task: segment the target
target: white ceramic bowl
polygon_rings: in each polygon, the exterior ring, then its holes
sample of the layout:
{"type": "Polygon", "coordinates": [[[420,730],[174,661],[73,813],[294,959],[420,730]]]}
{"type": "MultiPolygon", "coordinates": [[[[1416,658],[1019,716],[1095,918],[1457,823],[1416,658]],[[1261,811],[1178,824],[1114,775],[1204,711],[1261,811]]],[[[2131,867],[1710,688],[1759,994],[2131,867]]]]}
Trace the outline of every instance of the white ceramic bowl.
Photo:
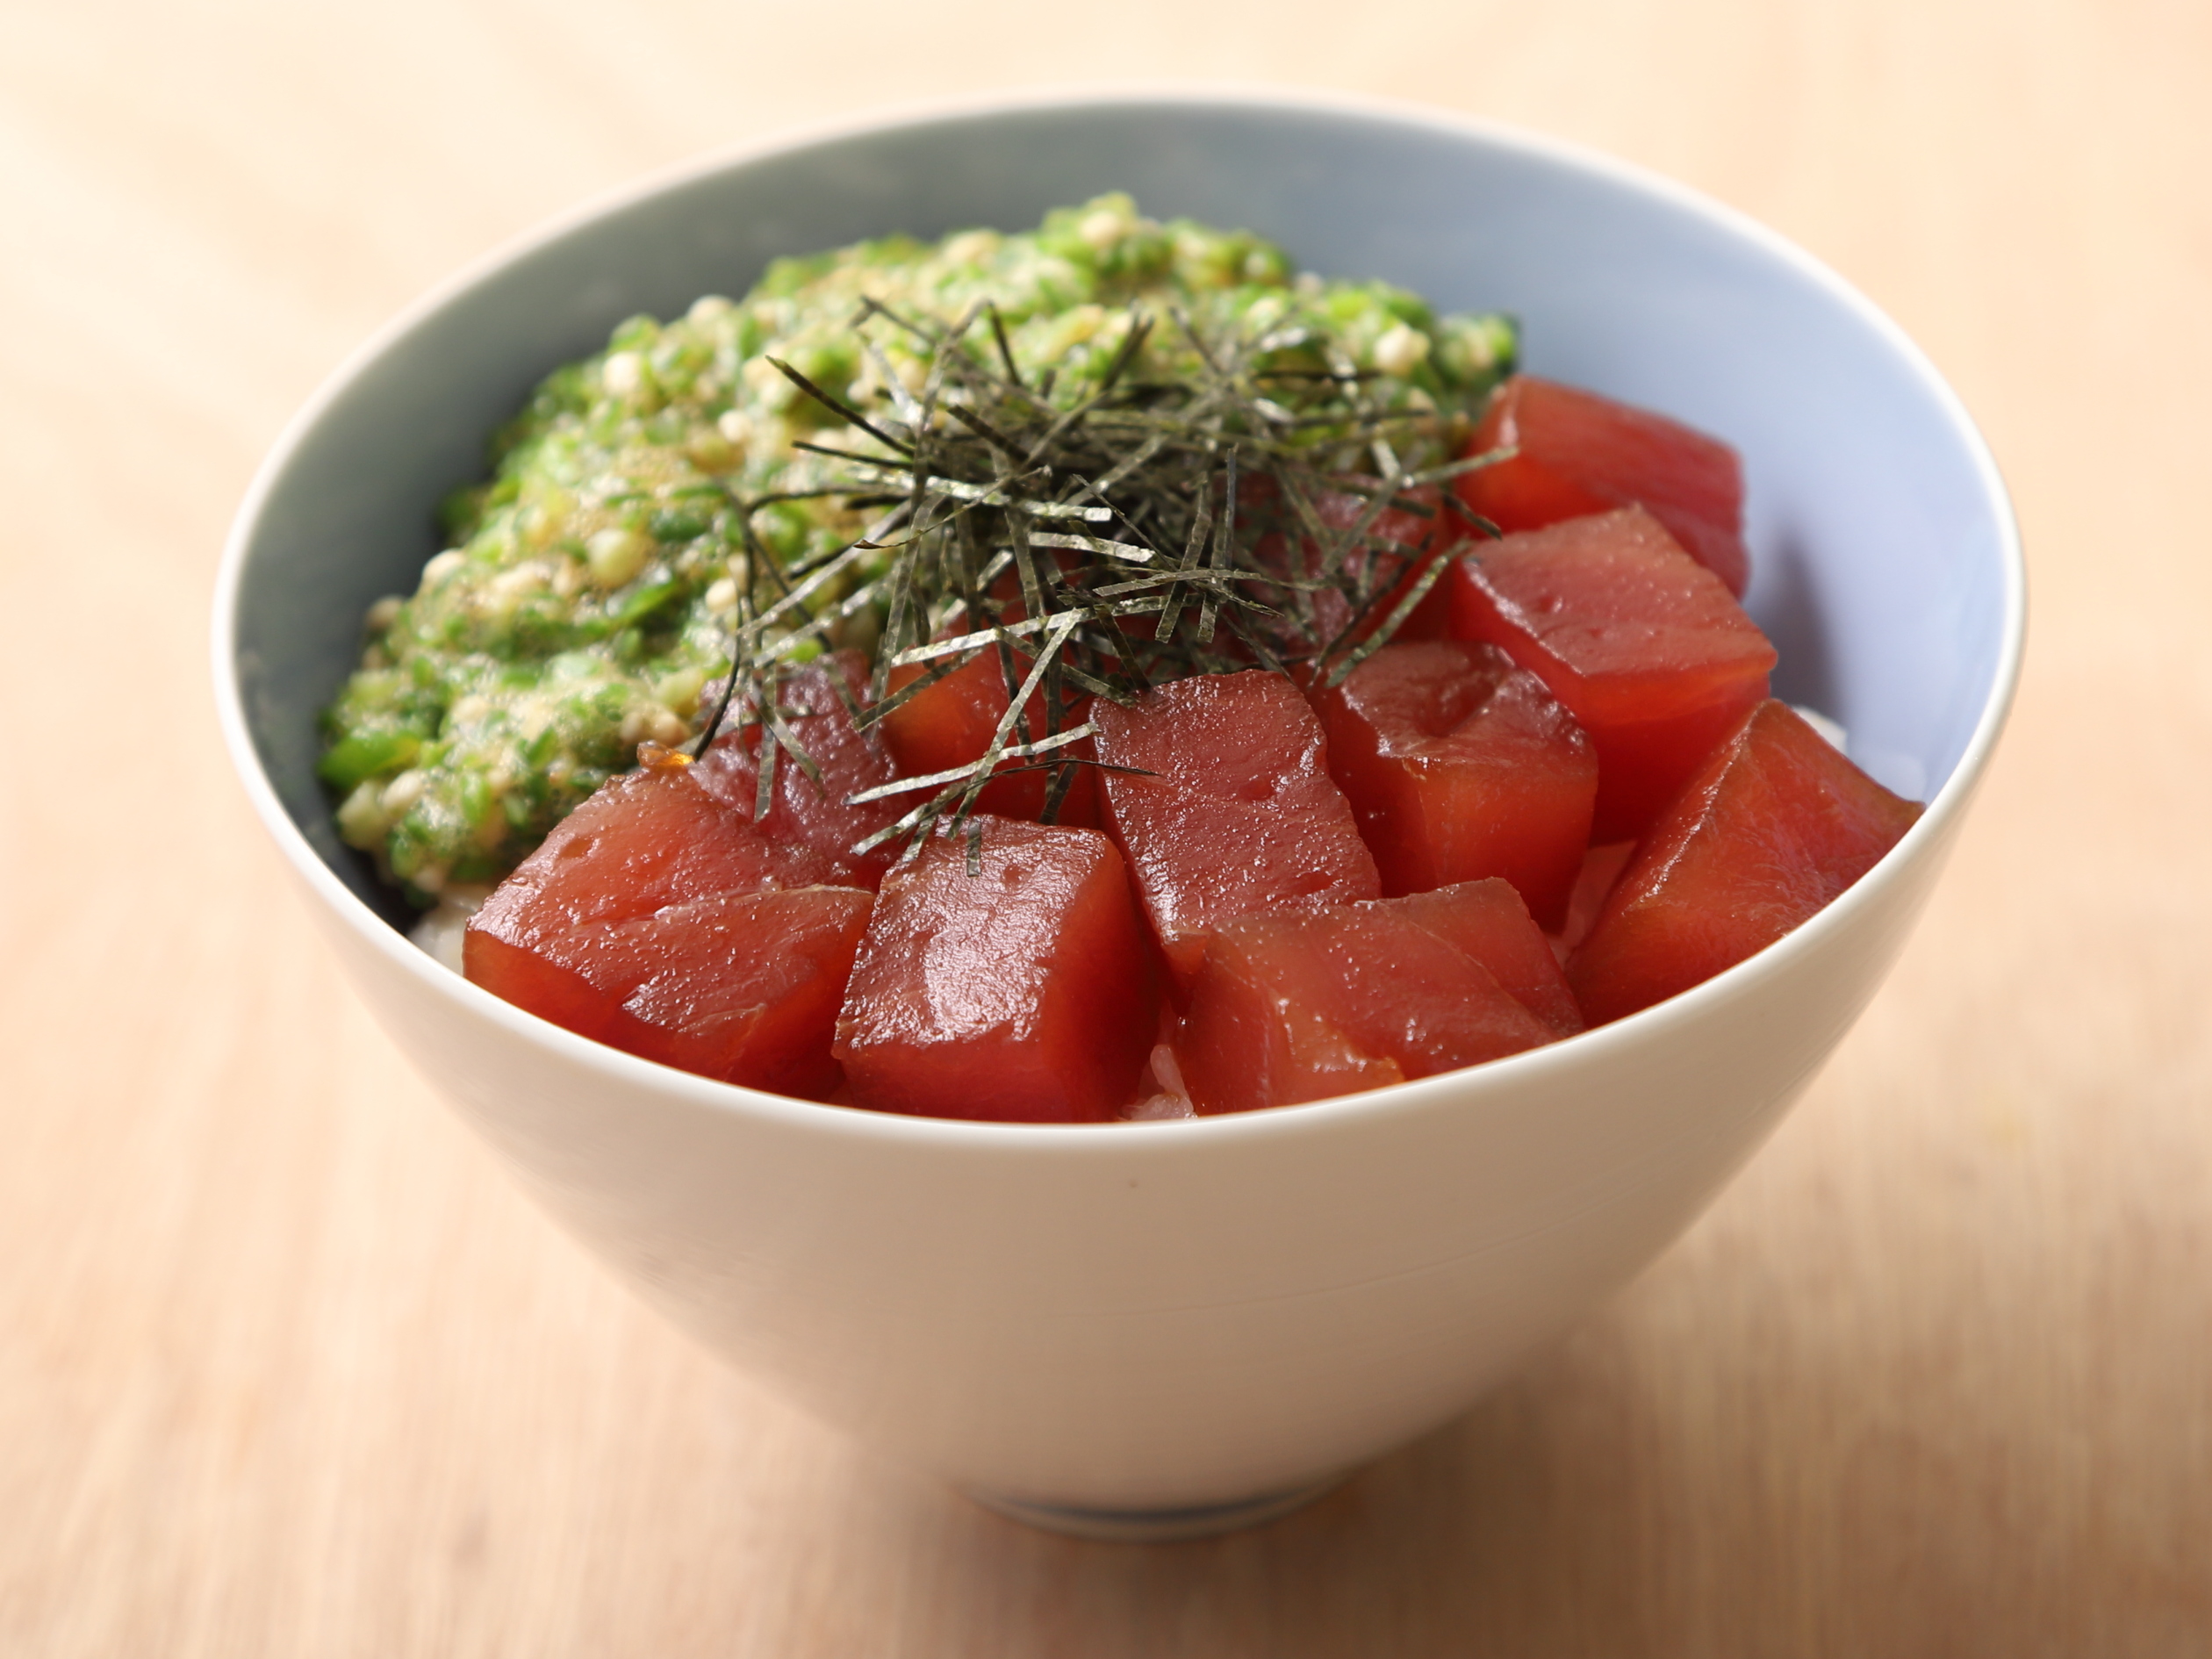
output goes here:
{"type": "Polygon", "coordinates": [[[1958,401],[1900,332],[1830,272],[1768,232],[1674,185],[1545,141],[1432,114],[1308,98],[1167,95],[1008,102],[847,128],[749,150],[627,191],[508,249],[414,308],[342,369],[287,432],[249,492],[227,551],[215,621],[216,678],[234,761],[364,997],[411,1059],[508,1159],[548,1209],[679,1324],[811,1412],[1034,1519],[1074,1530],[1160,1536],[1252,1520],[1458,1412],[1517,1361],[1633,1275],[1678,1233],[1766,1135],[1873,993],[1929,888],[2007,709],[2023,636],[2022,562],[2001,481],[1958,401]],[[1840,718],[1862,765],[1931,807],[1902,844],[1843,898],[1788,938],[1682,997],[1566,1044],[1380,1092],[1228,1119],[1071,1127],[928,1121],[817,1105],[721,1086],[595,1046],[489,996],[432,962],[393,930],[394,907],[335,839],[313,769],[316,715],[348,669],[366,605],[416,580],[441,493],[479,471],[485,438],[549,368],[596,348],[619,318],[746,288],[768,258],[887,232],[1033,225],[1047,206],[1127,188],[1146,211],[1258,229],[1319,271],[1389,277],[1448,309],[1498,305],[1523,317],[1531,369],[1663,409],[1726,437],[1745,456],[1756,573],[1749,604],[1782,650],[1777,692],[1840,718]]]}

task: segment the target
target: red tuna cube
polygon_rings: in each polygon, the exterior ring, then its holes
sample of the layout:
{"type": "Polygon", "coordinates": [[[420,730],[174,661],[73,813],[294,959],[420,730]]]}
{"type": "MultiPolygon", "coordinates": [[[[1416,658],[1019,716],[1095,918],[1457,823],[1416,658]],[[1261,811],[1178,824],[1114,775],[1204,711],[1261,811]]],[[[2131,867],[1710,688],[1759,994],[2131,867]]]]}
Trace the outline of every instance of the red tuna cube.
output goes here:
{"type": "Polygon", "coordinates": [[[1188,984],[1216,929],[1234,917],[1296,903],[1337,904],[1380,896],[1380,880],[1346,798],[1327,772],[1325,740],[1318,718],[1296,688],[1281,675],[1253,671],[1232,675],[1193,677],[1156,686],[1126,709],[1101,700],[1093,707],[1100,761],[1153,775],[1107,770],[1100,778],[1108,826],[1127,856],[1139,894],[1178,984],[1188,984]]]}
{"type": "MultiPolygon", "coordinates": [[[[877,733],[858,729],[830,676],[837,674],[857,705],[866,700],[867,669],[858,652],[842,651],[789,672],[779,692],[779,707],[808,711],[786,718],[789,729],[821,775],[819,783],[785,751],[776,757],[773,798],[758,828],[776,841],[806,846],[844,862],[853,873],[847,879],[873,888],[901,849],[894,843],[858,856],[851,850],[867,837],[894,822],[921,797],[896,796],[850,806],[847,796],[892,781],[897,773],[892,756],[877,733]]],[[[750,818],[757,802],[761,727],[750,721],[717,737],[694,771],[702,786],[750,818]]]]}
{"type": "Polygon", "coordinates": [[[544,941],[537,953],[545,971],[566,973],[594,1000],[593,1018],[569,1028],[645,1059],[736,1084],[800,1097],[825,1098],[838,1087],[841,1074],[830,1052],[846,982],[870,915],[872,896],[859,887],[808,887],[719,894],[627,921],[592,923],[544,941]]]}
{"type": "Polygon", "coordinates": [[[970,875],[966,832],[937,836],[886,878],[839,1017],[835,1053],[845,1068],[851,1102],[880,1110],[938,1117],[1015,1121],[1095,1121],[1110,1117],[1131,1099],[1158,1031],[1158,989],[1151,951],[1118,850],[1099,832],[980,816],[980,874],[970,875]]]}
{"type": "MultiPolygon", "coordinates": [[[[1296,642],[1313,650],[1325,650],[1352,629],[1347,644],[1367,638],[1387,620],[1426,572],[1431,556],[1449,557],[1449,543],[1475,539],[1475,528],[1441,506],[1441,491],[1435,485],[1418,485],[1401,492],[1402,498],[1420,506],[1418,511],[1392,504],[1371,514],[1372,499],[1361,494],[1324,489],[1312,496],[1316,516],[1331,530],[1347,533],[1364,518],[1370,520],[1361,547],[1349,557],[1350,568],[1365,575],[1377,596],[1366,608],[1354,630],[1353,600],[1336,588],[1327,586],[1311,594],[1316,626],[1311,641],[1296,642]]],[[[1447,633],[1447,612],[1437,600],[1440,581],[1391,636],[1397,641],[1440,638],[1447,633]]],[[[1303,575],[1319,574],[1318,550],[1307,542],[1303,575]]],[[[1378,480],[1361,480],[1374,489],[1382,488],[1378,480]]]]}
{"type": "Polygon", "coordinates": [[[837,883],[847,872],[840,859],[803,845],[778,843],[754,828],[748,817],[702,786],[701,768],[675,765],[612,778],[560,823],[500,886],[477,916],[478,929],[519,943],[591,922],[627,920],[672,904],[729,890],[837,883]]]}
{"type": "Polygon", "coordinates": [[[1579,1017],[1545,940],[1509,885],[1494,879],[1416,895],[1246,917],[1223,925],[1196,975],[1174,1049],[1196,1110],[1216,1114],[1311,1101],[1423,1077],[1538,1046],[1579,1029],[1579,1017]]]}
{"type": "Polygon", "coordinates": [[[672,767],[613,779],[557,827],[472,917],[463,942],[464,973],[476,984],[567,1030],[686,1070],[786,1094],[823,1095],[837,1083],[829,1049],[837,1004],[869,907],[868,894],[850,886],[846,866],[810,847],[775,843],[701,786],[694,768],[672,767]]]}
{"type": "Polygon", "coordinates": [[[1741,532],[1743,491],[1740,459],[1728,445],[1660,415],[1589,391],[1520,375],[1497,389],[1463,456],[1512,445],[1518,451],[1512,459],[1459,476],[1454,486],[1466,505],[1509,532],[1533,528],[1639,503],[1661,521],[1688,552],[1741,598],[1749,582],[1749,559],[1741,532]]]}
{"type": "Polygon", "coordinates": [[[1516,889],[1501,879],[1492,878],[1458,884],[1390,901],[1396,913],[1442,937],[1482,964],[1505,990],[1560,1038],[1583,1031],[1586,1023],[1548,938],[1540,930],[1516,889]]]}
{"type": "Polygon", "coordinates": [[[1595,747],[1600,772],[1591,834],[1598,843],[1639,837],[1712,752],[1765,695],[1775,649],[1717,578],[1686,555],[1658,521],[1641,508],[1630,507],[1488,542],[1457,562],[1451,575],[1453,632],[1456,637],[1494,643],[1540,677],[1583,727],[1595,747]]]}
{"type": "Polygon", "coordinates": [[[1591,934],[1569,959],[1569,978],[1585,1015],[1594,1023],[1617,1019],[1683,991],[1748,958],[1808,919],[1871,867],[1917,819],[1922,808],[1876,784],[1780,701],[1767,701],[1754,712],[1653,828],[1612,891],[1591,934]]]}
{"type": "Polygon", "coordinates": [[[1339,686],[1319,690],[1312,697],[1326,733],[1330,772],[1347,796],[1380,873],[1383,893],[1395,896],[1494,876],[1511,881],[1543,926],[1559,926],[1587,843],[1599,773],[1596,754],[1581,728],[1538,679],[1493,645],[1439,641],[1387,644],[1365,660],[1339,686]]]}
{"type": "MultiPolygon", "coordinates": [[[[880,722],[885,743],[901,776],[919,777],[971,765],[983,757],[1012,700],[997,650],[986,649],[890,709],[880,722]]],[[[1039,759],[1003,761],[1000,769],[1023,768],[996,777],[980,792],[973,809],[988,815],[1037,821],[1044,809],[1055,774],[1038,765],[1039,759]]],[[[1081,767],[1062,800],[1055,822],[1095,825],[1096,815],[1091,768],[1081,767]]],[[[1041,691],[1032,695],[1026,713],[1032,743],[1047,736],[1045,700],[1041,691]]],[[[935,664],[916,664],[891,670],[889,684],[893,693],[923,677],[935,664]]],[[[1013,661],[1017,681],[1027,677],[1034,660],[1016,650],[1013,661]]],[[[1081,723],[1085,715],[1078,709],[1063,717],[1061,729],[1081,723]]],[[[1022,741],[1018,726],[1009,732],[1009,743],[1022,741]]],[[[1088,747],[1080,743],[1072,747],[1088,757],[1088,747]]],[[[905,800],[909,806],[923,798],[919,793],[905,800]]]]}

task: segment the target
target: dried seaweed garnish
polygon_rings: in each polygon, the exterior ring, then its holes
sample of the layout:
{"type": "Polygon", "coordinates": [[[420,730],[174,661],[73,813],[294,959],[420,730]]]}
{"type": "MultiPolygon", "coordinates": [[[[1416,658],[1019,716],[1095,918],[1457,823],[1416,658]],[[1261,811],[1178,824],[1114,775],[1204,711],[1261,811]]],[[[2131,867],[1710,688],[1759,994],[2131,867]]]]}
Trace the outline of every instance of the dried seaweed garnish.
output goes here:
{"type": "Polygon", "coordinates": [[[902,315],[871,299],[853,325],[891,407],[861,411],[772,357],[774,366],[847,430],[798,447],[843,469],[826,492],[882,511],[860,536],[813,563],[780,570],[753,532],[752,515],[772,501],[824,494],[813,489],[740,504],[751,590],[740,596],[730,674],[696,754],[732,715],[763,730],[758,786],[765,812],[779,750],[819,782],[779,695],[796,645],[832,645],[856,617],[880,623],[869,699],[860,703],[831,675],[863,729],[984,652],[995,658],[1009,701],[985,753],[971,765],[861,792],[851,803],[923,794],[896,822],[852,849],[857,854],[905,838],[909,857],[934,832],[960,833],[986,784],[1009,771],[1049,772],[1045,821],[1052,822],[1081,768],[1101,763],[1068,752],[1092,732],[1079,713],[1091,697],[1127,703],[1150,686],[1189,675],[1268,667],[1335,685],[1396,633],[1470,538],[1497,530],[1461,506],[1447,481],[1511,452],[1449,459],[1455,427],[1433,410],[1386,406],[1319,318],[1295,316],[1262,332],[1209,334],[1178,309],[1168,331],[1132,306],[1108,367],[1079,398],[1053,399],[1063,364],[1023,377],[995,309],[980,305],[953,322],[902,315]],[[930,366],[918,395],[899,378],[868,329],[888,327],[928,347],[930,366]],[[1394,511],[1424,525],[1411,541],[1378,528],[1394,511]]]}

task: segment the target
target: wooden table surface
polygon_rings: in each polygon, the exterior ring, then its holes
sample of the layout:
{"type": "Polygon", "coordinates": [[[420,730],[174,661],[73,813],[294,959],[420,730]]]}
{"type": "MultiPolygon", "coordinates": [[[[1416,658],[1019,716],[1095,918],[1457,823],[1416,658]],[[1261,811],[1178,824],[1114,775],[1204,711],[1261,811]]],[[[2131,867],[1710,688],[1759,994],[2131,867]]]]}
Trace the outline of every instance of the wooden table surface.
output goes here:
{"type": "Polygon", "coordinates": [[[2212,557],[2204,504],[2212,313],[2212,10],[2186,0],[1725,0],[1095,7],[456,4],[5,4],[0,20],[0,554],[8,615],[0,692],[14,729],[0,838],[0,1652],[9,1655],[2179,1655],[2212,1651],[2212,557]],[[1081,75],[1329,84],[1521,122],[1668,171],[1766,220],[1835,265],[1920,339],[1984,425],[2016,493],[2034,569],[2030,662],[2013,726],[1938,897],[1890,984],[1792,1119],[1708,1216],[1633,1288],[1469,1414],[1271,1529],[1186,1547],[1087,1546],[1025,1531],[863,1454],[693,1351],[554,1231],[385,1044],[339,980],[219,751],[207,686],[205,619],[225,523],[279,425],[368,330],[449,270],[578,198],[719,144],[892,99],[1081,75]]]}

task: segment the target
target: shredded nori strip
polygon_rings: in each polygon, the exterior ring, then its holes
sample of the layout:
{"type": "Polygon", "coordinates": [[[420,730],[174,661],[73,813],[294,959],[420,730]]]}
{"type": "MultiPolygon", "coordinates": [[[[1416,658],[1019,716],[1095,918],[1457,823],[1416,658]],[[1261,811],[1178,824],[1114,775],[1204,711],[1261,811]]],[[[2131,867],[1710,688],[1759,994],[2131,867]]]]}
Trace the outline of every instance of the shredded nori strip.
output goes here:
{"type": "Polygon", "coordinates": [[[893,406],[865,415],[779,359],[769,360],[793,384],[851,430],[842,442],[799,444],[849,469],[828,491],[886,511],[858,537],[812,565],[784,571],[758,542],[751,516],[784,495],[751,499],[736,514],[760,589],[740,595],[729,676],[693,753],[700,755],[731,718],[762,728],[758,811],[772,800],[777,750],[821,781],[779,698],[795,642],[834,643],[840,626],[867,611],[881,619],[868,700],[856,703],[838,674],[828,676],[864,729],[987,650],[997,657],[1009,703],[983,756],[967,765],[861,792],[851,803],[927,791],[924,800],[852,851],[966,828],[984,785],[1011,770],[1051,773],[1044,820],[1052,822],[1080,768],[1101,763],[1066,752],[1093,730],[1073,717],[1092,696],[1125,704],[1163,680],[1263,666],[1333,686],[1393,636],[1472,539],[1498,533],[1441,485],[1511,454],[1505,449],[1407,469],[1401,449],[1448,455],[1448,418],[1426,409],[1384,408],[1318,319],[1296,318],[1254,336],[1205,336],[1180,312],[1172,312],[1181,374],[1158,373],[1154,317],[1132,305],[1120,346],[1095,388],[1067,407],[1052,401],[1054,368],[1025,380],[995,309],[980,305],[955,321],[902,316],[871,299],[853,321],[893,406]],[[918,397],[891,371],[865,329],[881,323],[930,346],[930,368],[918,397]],[[1377,529],[1392,509],[1435,526],[1412,543],[1377,529]],[[1332,528],[1317,503],[1324,496],[1361,502],[1351,523],[1332,528]],[[893,669],[927,667],[894,691],[893,669]],[[973,340],[979,317],[988,317],[988,349],[973,340]]]}

